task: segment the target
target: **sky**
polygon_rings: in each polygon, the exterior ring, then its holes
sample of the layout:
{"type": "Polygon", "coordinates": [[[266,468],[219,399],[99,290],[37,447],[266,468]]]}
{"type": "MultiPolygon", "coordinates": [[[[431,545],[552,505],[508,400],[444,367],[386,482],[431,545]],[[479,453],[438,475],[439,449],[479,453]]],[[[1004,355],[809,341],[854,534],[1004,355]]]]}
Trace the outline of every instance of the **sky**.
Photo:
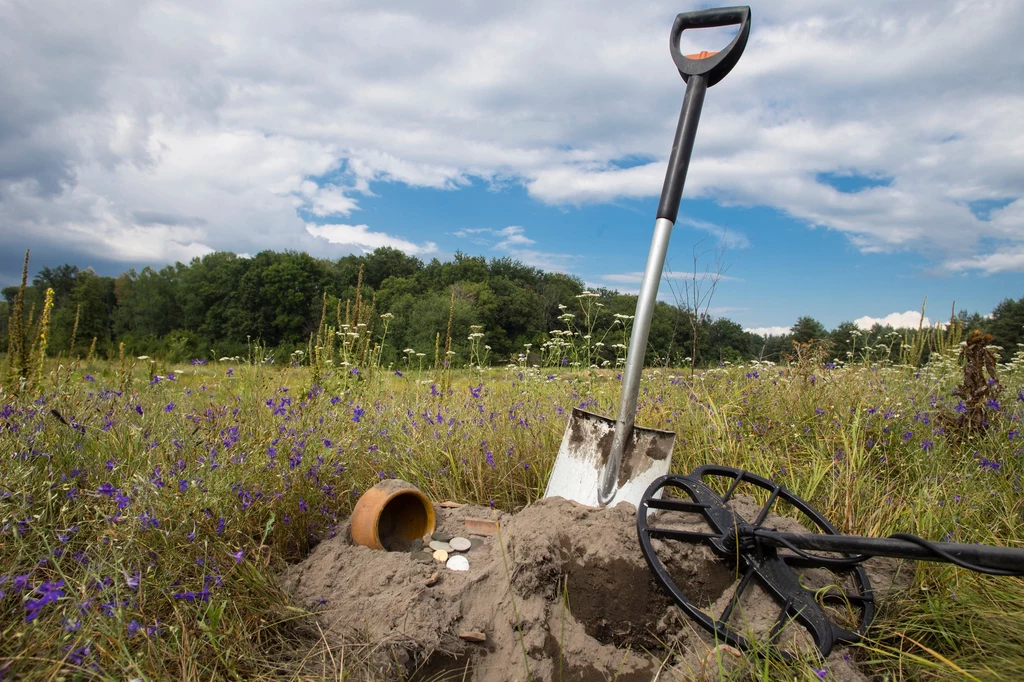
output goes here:
{"type": "MultiPolygon", "coordinates": [[[[692,2],[400,0],[251,0],[243,4],[216,0],[70,2],[0,0],[0,286],[18,282],[25,248],[32,248],[32,273],[67,262],[108,274],[191,259],[220,249],[242,254],[291,248],[329,259],[389,245],[427,261],[464,254],[514,258],[541,269],[571,273],[590,286],[637,292],[647,256],[665,167],[685,87],[669,55],[668,35],[676,13],[709,6],[692,2]]],[[[832,328],[843,321],[917,324],[924,298],[930,322],[947,318],[952,307],[987,313],[1003,298],[1024,296],[1024,4],[1015,0],[754,1],[749,44],[735,70],[708,91],[659,297],[674,303],[685,272],[722,272],[709,309],[756,331],[781,331],[806,314],[832,328]]],[[[719,49],[730,40],[729,28],[684,32],[683,53],[719,49]]]]}

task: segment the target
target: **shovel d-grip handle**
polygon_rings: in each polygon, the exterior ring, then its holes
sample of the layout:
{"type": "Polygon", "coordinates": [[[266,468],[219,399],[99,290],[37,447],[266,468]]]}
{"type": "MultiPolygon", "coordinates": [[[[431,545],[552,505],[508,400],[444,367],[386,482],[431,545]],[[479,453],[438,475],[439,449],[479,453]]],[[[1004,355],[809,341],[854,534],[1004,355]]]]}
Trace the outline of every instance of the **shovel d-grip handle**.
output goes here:
{"type": "Polygon", "coordinates": [[[749,6],[694,11],[677,15],[670,36],[670,54],[687,86],[656,217],[675,224],[706,90],[720,81],[731,71],[742,55],[749,37],[751,14],[749,6]],[[708,56],[684,56],[679,48],[680,37],[684,30],[695,28],[712,28],[740,24],[738,33],[727,47],[708,56]]]}
{"type": "Polygon", "coordinates": [[[688,81],[690,76],[707,76],[707,87],[711,87],[723,79],[732,69],[741,57],[749,36],[751,10],[747,5],[682,13],[676,17],[670,36],[670,53],[684,81],[688,81]],[[697,58],[683,55],[680,49],[680,37],[685,30],[696,28],[712,28],[739,24],[740,28],[737,34],[728,46],[723,50],[697,58]]]}

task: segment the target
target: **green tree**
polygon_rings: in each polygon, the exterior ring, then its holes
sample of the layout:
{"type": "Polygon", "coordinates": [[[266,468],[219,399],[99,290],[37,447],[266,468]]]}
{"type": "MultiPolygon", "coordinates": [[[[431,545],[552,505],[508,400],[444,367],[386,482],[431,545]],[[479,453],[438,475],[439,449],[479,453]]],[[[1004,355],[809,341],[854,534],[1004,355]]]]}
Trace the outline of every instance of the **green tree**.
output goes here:
{"type": "Polygon", "coordinates": [[[179,282],[180,270],[174,266],[168,265],[158,272],[148,267],[137,273],[132,269],[116,278],[114,288],[117,306],[114,315],[114,331],[117,336],[137,339],[162,337],[182,326],[182,316],[179,304],[180,290],[179,282]]]}
{"type": "Polygon", "coordinates": [[[97,350],[110,350],[113,338],[113,313],[116,305],[115,286],[115,278],[96,275],[92,270],[86,269],[77,273],[74,287],[69,295],[67,304],[55,314],[51,326],[52,331],[51,348],[54,352],[68,350],[76,310],[80,311],[78,324],[76,345],[80,348],[87,348],[94,337],[97,341],[97,350]]]}
{"type": "Polygon", "coordinates": [[[957,319],[967,334],[972,330],[981,330],[985,328],[987,321],[979,312],[968,313],[967,309],[962,309],[957,314],[957,319]]]}
{"type": "Polygon", "coordinates": [[[1018,300],[1007,298],[998,304],[993,310],[990,318],[985,326],[987,331],[993,335],[993,344],[1004,348],[1001,354],[1003,360],[1009,359],[1018,349],[1017,343],[1024,343],[1024,296],[1018,300]]]}
{"type": "Polygon", "coordinates": [[[244,343],[248,328],[250,314],[242,300],[240,285],[251,261],[227,252],[216,252],[192,260],[189,266],[181,271],[178,304],[181,310],[182,329],[195,332],[209,343],[227,341],[244,343]]]}
{"type": "Polygon", "coordinates": [[[541,308],[541,318],[539,331],[546,332],[556,328],[557,317],[562,313],[558,305],[572,306],[576,301],[575,297],[581,293],[585,288],[582,280],[577,277],[561,273],[543,273],[536,287],[541,308]]]}
{"type": "Polygon", "coordinates": [[[707,326],[708,336],[704,356],[713,362],[718,361],[737,362],[750,356],[750,335],[745,332],[740,325],[726,318],[717,318],[707,326]]]}
{"type": "Polygon", "coordinates": [[[391,247],[379,247],[371,253],[363,257],[364,276],[363,283],[377,291],[388,277],[411,277],[423,269],[423,263],[418,258],[410,256],[399,250],[391,247]]]}
{"type": "Polygon", "coordinates": [[[64,264],[52,269],[44,266],[33,279],[33,285],[44,291],[48,288],[54,289],[54,307],[57,308],[63,305],[71,294],[75,284],[75,280],[79,270],[76,265],[64,264]]]}
{"type": "Polygon", "coordinates": [[[864,345],[864,336],[860,329],[852,322],[848,321],[843,321],[836,328],[829,333],[829,337],[832,343],[833,349],[833,356],[844,361],[852,361],[856,359],[852,356],[848,356],[848,353],[855,352],[855,349],[861,349],[864,345]]]}
{"type": "Polygon", "coordinates": [[[809,316],[801,316],[791,328],[792,340],[801,343],[809,343],[814,340],[825,338],[828,334],[824,326],[815,319],[809,316]]]}

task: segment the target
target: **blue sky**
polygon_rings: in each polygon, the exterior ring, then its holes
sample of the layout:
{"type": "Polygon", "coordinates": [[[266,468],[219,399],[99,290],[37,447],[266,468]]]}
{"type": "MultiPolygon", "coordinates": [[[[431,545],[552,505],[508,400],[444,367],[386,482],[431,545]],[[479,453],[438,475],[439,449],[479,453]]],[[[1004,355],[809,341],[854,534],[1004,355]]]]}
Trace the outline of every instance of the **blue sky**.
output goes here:
{"type": "MultiPolygon", "coordinates": [[[[676,12],[703,6],[696,3],[528,0],[515,3],[321,2],[253,0],[242,13],[231,2],[113,2],[90,6],[37,2],[0,4],[0,37],[9,52],[0,69],[0,284],[15,283],[25,248],[33,248],[33,270],[70,261],[108,275],[224,250],[244,253],[292,248],[331,258],[388,244],[426,260],[450,258],[456,250],[491,257],[511,256],[536,267],[578,274],[587,284],[635,292],[646,258],[664,169],[684,87],[668,55],[667,36],[676,12]]],[[[951,305],[986,314],[1003,298],[1024,295],[1024,55],[1017,47],[1024,22],[1024,4],[1010,0],[992,2],[792,0],[754,3],[750,43],[736,70],[708,92],[668,264],[678,274],[693,269],[692,252],[724,246],[729,275],[720,282],[710,309],[753,329],[785,328],[803,314],[831,326],[845,320],[912,322],[926,295],[930,320],[945,319],[951,305]]],[[[720,48],[730,39],[726,30],[684,34],[683,52],[720,48]]]]}

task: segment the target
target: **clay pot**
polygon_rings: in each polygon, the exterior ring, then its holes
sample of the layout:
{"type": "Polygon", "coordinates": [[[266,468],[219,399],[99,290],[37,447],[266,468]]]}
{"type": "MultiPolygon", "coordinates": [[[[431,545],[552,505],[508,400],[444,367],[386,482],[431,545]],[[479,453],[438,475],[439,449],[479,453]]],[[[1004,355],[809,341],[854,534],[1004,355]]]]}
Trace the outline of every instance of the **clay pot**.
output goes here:
{"type": "Polygon", "coordinates": [[[413,540],[433,533],[435,526],[435,512],[432,504],[427,496],[410,483],[396,478],[379,483],[364,493],[358,501],[351,516],[351,539],[357,544],[371,548],[404,551],[413,540]]]}

